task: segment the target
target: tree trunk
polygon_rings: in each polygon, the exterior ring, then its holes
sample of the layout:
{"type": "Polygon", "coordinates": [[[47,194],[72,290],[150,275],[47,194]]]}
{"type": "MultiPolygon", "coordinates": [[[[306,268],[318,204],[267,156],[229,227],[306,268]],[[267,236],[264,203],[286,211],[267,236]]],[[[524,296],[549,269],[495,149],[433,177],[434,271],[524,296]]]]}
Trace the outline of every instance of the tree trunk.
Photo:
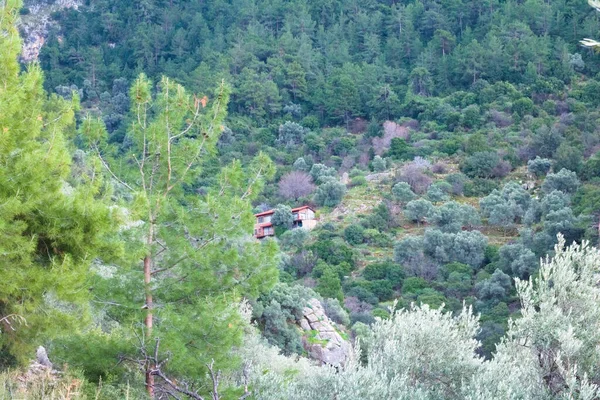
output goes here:
{"type": "MultiPolygon", "coordinates": [[[[146,342],[152,338],[153,320],[153,301],[151,287],[150,287],[152,275],[152,251],[151,247],[154,240],[154,231],[152,222],[151,222],[147,241],[148,247],[148,253],[144,258],[143,266],[144,270],[144,275],[145,301],[146,316],[144,321],[146,332],[145,331],[146,342]]],[[[154,398],[154,376],[151,372],[155,367],[151,361],[147,360],[145,368],[146,382],[146,386],[148,394],[151,399],[154,398]]]]}
{"type": "MultiPolygon", "coordinates": [[[[152,293],[150,289],[151,275],[151,256],[147,255],[144,259],[144,279],[145,285],[146,305],[145,303],[146,311],[145,323],[146,333],[146,339],[150,339],[152,336],[153,319],[152,308],[152,293]]],[[[149,397],[154,399],[154,377],[152,374],[152,370],[154,367],[151,362],[147,360],[145,373],[146,377],[146,386],[149,397]]]]}

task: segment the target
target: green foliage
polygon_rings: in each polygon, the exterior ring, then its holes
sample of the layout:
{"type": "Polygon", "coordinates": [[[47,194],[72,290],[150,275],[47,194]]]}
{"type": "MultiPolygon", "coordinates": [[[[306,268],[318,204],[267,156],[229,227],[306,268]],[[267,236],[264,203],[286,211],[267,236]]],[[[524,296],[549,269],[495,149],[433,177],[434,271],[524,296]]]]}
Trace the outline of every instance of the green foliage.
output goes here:
{"type": "Polygon", "coordinates": [[[485,250],[487,246],[487,238],[478,231],[461,231],[457,233],[447,233],[434,229],[427,229],[423,237],[423,252],[437,262],[441,263],[458,262],[467,264],[473,267],[479,267],[485,258],[485,250]]]}
{"type": "Polygon", "coordinates": [[[310,232],[306,229],[302,228],[297,228],[284,232],[279,238],[280,242],[287,248],[292,248],[301,249],[304,245],[310,236],[310,232]]]}
{"type": "Polygon", "coordinates": [[[100,172],[101,166],[97,158],[91,156],[78,167],[72,165],[68,142],[75,130],[75,112],[79,110],[78,96],[74,94],[71,101],[47,95],[42,88],[43,76],[40,67],[32,64],[25,72],[21,72],[18,60],[21,42],[17,30],[18,12],[21,2],[9,1],[0,6],[0,126],[4,139],[0,145],[0,196],[3,205],[0,209],[0,221],[3,283],[0,290],[0,348],[21,362],[26,362],[38,345],[66,333],[76,331],[90,321],[89,307],[88,270],[93,259],[100,256],[110,260],[120,255],[122,248],[112,237],[120,217],[108,207],[111,191],[100,172]]]}
{"type": "Polygon", "coordinates": [[[499,251],[499,264],[502,270],[511,274],[525,279],[532,275],[537,268],[538,260],[534,253],[522,244],[518,243],[516,244],[508,244],[501,247],[499,251]]]}
{"type": "Polygon", "coordinates": [[[479,282],[475,287],[477,291],[479,299],[483,300],[500,301],[506,298],[512,287],[510,276],[504,273],[497,268],[490,278],[479,282]]]}
{"type": "Polygon", "coordinates": [[[479,216],[477,211],[471,206],[467,204],[463,204],[453,201],[451,201],[433,209],[429,214],[427,221],[437,225],[443,232],[456,232],[460,231],[462,227],[477,225],[479,222],[479,216]]]}
{"type": "Polygon", "coordinates": [[[578,173],[582,170],[583,164],[583,153],[579,149],[564,142],[558,147],[555,156],[555,160],[554,169],[558,171],[564,169],[572,171],[578,173]]]}
{"type": "Polygon", "coordinates": [[[538,178],[546,175],[549,171],[552,166],[552,161],[548,159],[542,158],[538,156],[534,159],[528,161],[527,166],[530,173],[534,174],[538,178]]]}
{"type": "Polygon", "coordinates": [[[328,264],[337,265],[344,263],[354,266],[354,254],[351,248],[339,240],[319,240],[311,246],[311,249],[317,256],[328,264]]]}
{"type": "Polygon", "coordinates": [[[471,178],[490,178],[495,176],[495,168],[500,164],[500,159],[496,152],[487,151],[485,152],[478,152],[466,158],[461,166],[461,171],[471,178]]]}
{"type": "Polygon", "coordinates": [[[534,105],[533,101],[530,99],[525,98],[521,98],[519,99],[514,101],[512,105],[512,111],[521,117],[532,112],[534,105]]]}
{"type": "Polygon", "coordinates": [[[405,182],[400,182],[395,184],[392,189],[392,193],[395,199],[404,204],[410,201],[415,199],[416,195],[412,190],[410,185],[405,182]]]}
{"type": "Polygon", "coordinates": [[[329,266],[330,267],[325,268],[322,274],[318,280],[317,285],[315,289],[318,293],[324,297],[329,298],[337,299],[339,302],[343,301],[343,294],[341,288],[341,283],[339,275],[333,267],[329,266]]]}
{"type": "Polygon", "coordinates": [[[583,179],[587,180],[591,180],[595,178],[600,178],[600,152],[596,152],[594,155],[587,160],[585,162],[582,169],[582,175],[583,179]]]}
{"type": "Polygon", "coordinates": [[[292,224],[294,220],[291,207],[286,205],[280,204],[274,208],[274,212],[271,218],[271,221],[274,226],[280,226],[288,229],[291,228],[292,224]]]}
{"type": "Polygon", "coordinates": [[[403,269],[400,265],[390,262],[382,262],[378,263],[373,263],[366,266],[362,273],[363,278],[370,281],[380,280],[384,280],[390,283],[392,288],[399,289],[402,285],[405,274],[403,269]]]}
{"type": "Polygon", "coordinates": [[[413,154],[412,150],[409,144],[407,144],[405,140],[400,138],[393,138],[388,152],[388,156],[398,160],[407,160],[412,158],[413,154]]]}
{"type": "Polygon", "coordinates": [[[372,166],[374,171],[379,172],[385,171],[387,167],[387,163],[385,159],[384,159],[380,156],[376,155],[373,160],[372,162],[372,166]]]}
{"type": "Polygon", "coordinates": [[[575,193],[580,184],[580,182],[575,172],[570,171],[562,168],[559,172],[550,174],[547,175],[542,186],[542,190],[547,193],[549,193],[555,190],[570,194],[575,193]]]}
{"type": "Polygon", "coordinates": [[[312,290],[298,285],[290,285],[279,283],[273,289],[259,297],[253,308],[253,316],[263,327],[264,336],[271,344],[276,345],[286,354],[296,353],[300,354],[303,350],[301,343],[301,339],[298,330],[294,324],[302,318],[302,311],[308,300],[317,296],[312,290]]]}
{"type": "Polygon", "coordinates": [[[314,200],[317,205],[321,206],[334,207],[340,203],[346,191],[346,185],[341,182],[336,178],[332,177],[325,178],[321,178],[322,183],[318,186],[315,192],[314,196],[314,200]]]}
{"type": "Polygon", "coordinates": [[[337,174],[334,168],[326,166],[322,164],[313,164],[310,170],[310,174],[313,179],[317,184],[323,183],[327,178],[331,177],[335,177],[337,174]]]}
{"type": "Polygon", "coordinates": [[[344,229],[344,237],[347,242],[351,245],[355,245],[362,244],[364,239],[364,229],[361,225],[353,224],[344,229]]]}
{"type": "Polygon", "coordinates": [[[206,364],[213,359],[220,370],[236,366],[228,351],[240,343],[244,324],[235,304],[242,295],[253,299],[276,283],[276,255],[278,250],[274,241],[259,243],[239,240],[251,232],[254,217],[251,212],[251,203],[274,173],[274,165],[262,152],[246,168],[237,160],[216,172],[214,183],[201,196],[186,187],[196,185],[193,177],[201,174],[204,160],[214,154],[221,131],[229,95],[229,88],[223,83],[217,89],[210,105],[188,94],[184,88],[166,77],[161,80],[158,93],[153,95],[151,82],[142,74],[131,87],[132,111],[131,144],[125,156],[107,143],[106,132],[100,123],[91,117],[85,118],[81,130],[82,136],[92,150],[102,157],[108,172],[128,194],[124,199],[134,221],[141,221],[121,230],[121,239],[128,245],[129,257],[121,261],[122,267],[116,273],[97,277],[97,299],[108,304],[126,304],[128,308],[108,310],[124,325],[140,331],[139,325],[144,319],[146,342],[152,348],[155,341],[161,340],[161,351],[171,355],[169,364],[163,371],[173,376],[186,376],[204,373],[206,364]]]}
{"type": "MultiPolygon", "coordinates": [[[[283,397],[294,400],[312,397],[422,399],[442,398],[447,399],[469,398],[478,400],[516,397],[526,399],[546,398],[558,399],[574,395],[583,400],[593,400],[600,392],[600,387],[594,372],[599,351],[596,345],[599,334],[588,328],[600,319],[596,300],[598,292],[596,271],[600,258],[597,250],[585,246],[564,249],[564,240],[560,240],[555,257],[541,263],[541,273],[533,279],[516,282],[516,292],[523,307],[521,317],[506,325],[510,310],[504,301],[491,306],[482,324],[470,307],[464,307],[458,314],[426,306],[414,306],[406,310],[392,312],[389,318],[378,320],[368,330],[361,325],[356,326],[369,347],[363,364],[355,362],[341,370],[322,368],[301,373],[290,380],[274,371],[265,374],[262,365],[257,370],[259,399],[269,400],[283,397]],[[489,351],[492,337],[503,338],[489,361],[479,356],[479,351],[489,351]],[[486,339],[484,350],[478,338],[486,339]],[[554,376],[556,380],[548,381],[547,376],[554,376]],[[443,384],[438,380],[441,375],[445,378],[443,384]],[[532,344],[524,348],[524,341],[532,344]],[[540,363],[547,356],[549,361],[540,363]]],[[[425,299],[432,300],[441,296],[421,283],[417,285],[425,299]]],[[[495,272],[496,285],[507,288],[506,278],[495,272]]]]}
{"type": "Polygon", "coordinates": [[[419,224],[425,221],[427,217],[431,215],[434,210],[434,207],[430,201],[423,199],[416,199],[418,200],[413,200],[407,203],[404,212],[405,216],[410,220],[419,224]]]}
{"type": "Polygon", "coordinates": [[[308,130],[299,124],[287,120],[284,124],[280,125],[279,130],[279,134],[278,141],[283,145],[287,147],[293,147],[303,143],[304,137],[308,132],[308,130]]]}

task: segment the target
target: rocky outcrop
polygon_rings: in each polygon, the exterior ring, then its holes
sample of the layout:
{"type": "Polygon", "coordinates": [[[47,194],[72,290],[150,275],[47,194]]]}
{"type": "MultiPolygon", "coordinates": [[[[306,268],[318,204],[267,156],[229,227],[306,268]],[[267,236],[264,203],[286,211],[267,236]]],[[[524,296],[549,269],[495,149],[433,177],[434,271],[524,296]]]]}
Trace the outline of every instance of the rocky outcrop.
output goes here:
{"type": "Polygon", "coordinates": [[[343,333],[337,327],[335,323],[328,318],[319,300],[315,299],[308,300],[308,306],[303,308],[303,316],[300,322],[300,326],[304,330],[303,337],[303,345],[309,356],[314,359],[319,361],[323,364],[327,364],[335,366],[344,365],[348,359],[351,349],[351,343],[343,337],[343,333]]]}
{"type": "Polygon", "coordinates": [[[69,8],[78,9],[81,0],[58,0],[51,5],[41,0],[36,1],[29,1],[25,3],[27,13],[22,18],[20,27],[23,38],[23,45],[21,58],[25,62],[36,61],[48,35],[52,23],[51,14],[62,9],[69,8]]]}

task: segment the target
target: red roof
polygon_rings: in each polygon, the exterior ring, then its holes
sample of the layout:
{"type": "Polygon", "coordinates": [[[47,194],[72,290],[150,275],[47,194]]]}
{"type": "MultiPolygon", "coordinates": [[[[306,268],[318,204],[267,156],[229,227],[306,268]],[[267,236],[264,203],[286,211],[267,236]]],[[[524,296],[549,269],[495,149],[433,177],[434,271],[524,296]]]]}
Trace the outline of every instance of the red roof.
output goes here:
{"type": "Polygon", "coordinates": [[[307,206],[303,206],[301,207],[300,207],[292,209],[292,212],[298,212],[302,210],[309,209],[311,209],[313,211],[315,210],[311,208],[313,207],[307,206]]]}
{"type": "Polygon", "coordinates": [[[255,217],[257,217],[273,214],[274,212],[273,208],[272,210],[269,210],[261,213],[255,214],[255,217]]]}
{"type": "MultiPolygon", "coordinates": [[[[274,209],[270,209],[272,210],[265,211],[254,215],[256,216],[254,217],[259,217],[273,214],[274,213],[274,209]]],[[[298,212],[307,209],[311,209],[313,212],[314,210],[312,207],[308,206],[300,206],[302,207],[295,208],[290,211],[294,212],[298,212]]]]}

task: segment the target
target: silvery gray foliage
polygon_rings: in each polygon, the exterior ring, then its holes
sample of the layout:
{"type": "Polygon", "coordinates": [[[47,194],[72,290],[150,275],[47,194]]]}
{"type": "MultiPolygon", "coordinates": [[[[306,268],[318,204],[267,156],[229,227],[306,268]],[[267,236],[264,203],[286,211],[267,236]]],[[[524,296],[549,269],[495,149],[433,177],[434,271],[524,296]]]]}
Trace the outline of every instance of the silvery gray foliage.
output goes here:
{"type": "Polygon", "coordinates": [[[414,199],[415,199],[416,195],[412,190],[409,184],[405,182],[399,182],[393,186],[392,191],[393,197],[401,203],[406,203],[414,199]]]}
{"type": "Polygon", "coordinates": [[[324,164],[313,164],[311,168],[309,173],[315,183],[320,184],[322,183],[330,177],[334,177],[338,174],[334,168],[325,166],[324,164]]]}
{"type": "Polygon", "coordinates": [[[552,166],[552,162],[550,159],[542,158],[536,155],[536,158],[527,162],[528,171],[538,177],[544,176],[548,173],[552,166]]]}
{"type": "Polygon", "coordinates": [[[475,353],[478,343],[474,337],[480,325],[469,307],[455,317],[441,309],[435,310],[425,305],[421,307],[414,306],[409,310],[394,310],[389,319],[378,319],[372,327],[369,342],[368,365],[360,365],[360,349],[356,350],[350,362],[340,372],[330,367],[313,368],[306,373],[289,376],[270,372],[257,376],[254,387],[256,400],[285,399],[291,400],[322,399],[351,400],[359,399],[376,400],[389,399],[424,400],[446,398],[461,398],[461,383],[469,380],[482,364],[482,360],[475,353]]]}
{"type": "Polygon", "coordinates": [[[487,244],[487,239],[480,231],[461,231],[457,233],[448,233],[435,229],[427,229],[423,237],[423,252],[437,262],[442,264],[452,262],[458,262],[470,265],[474,267],[478,267],[484,259],[485,251],[487,244]]]}
{"type": "Polygon", "coordinates": [[[560,235],[554,258],[542,260],[537,276],[524,280],[516,279],[516,288],[522,307],[520,319],[510,321],[507,334],[498,346],[492,359],[487,362],[475,354],[479,344],[474,338],[479,328],[478,317],[467,307],[457,316],[424,306],[412,306],[409,310],[392,311],[390,318],[376,321],[369,331],[369,352],[366,365],[359,364],[360,348],[355,351],[354,356],[346,367],[338,371],[328,367],[311,367],[304,358],[292,359],[280,356],[271,348],[261,343],[245,351],[245,356],[253,353],[251,382],[257,400],[352,399],[383,400],[394,399],[443,400],[463,399],[470,400],[508,399],[523,400],[591,400],[599,398],[600,366],[600,296],[599,278],[600,252],[586,243],[565,248],[564,240],[560,235]]]}
{"type": "MultiPolygon", "coordinates": [[[[483,216],[487,218],[489,223],[496,226],[506,227],[511,225],[518,220],[524,218],[531,204],[531,198],[530,194],[515,182],[509,182],[503,187],[502,191],[495,190],[489,195],[480,200],[480,209],[483,216]]],[[[535,217],[530,214],[529,219],[535,217]]]]}
{"type": "Polygon", "coordinates": [[[548,174],[542,185],[542,190],[547,193],[557,190],[566,193],[573,193],[579,188],[580,182],[575,172],[562,168],[559,172],[552,174],[548,174]]]}
{"type": "Polygon", "coordinates": [[[474,207],[467,204],[462,204],[455,201],[449,201],[440,206],[435,208],[427,217],[427,221],[436,224],[443,232],[456,232],[460,231],[462,227],[476,225],[480,223],[479,215],[477,211],[474,207]]]}
{"type": "Polygon", "coordinates": [[[387,166],[387,161],[380,156],[376,155],[373,160],[372,163],[373,168],[375,172],[381,172],[386,170],[387,166]]]}
{"type": "Polygon", "coordinates": [[[304,158],[300,157],[294,162],[293,167],[294,170],[305,172],[309,172],[310,170],[310,168],[304,158]]]}
{"type": "Polygon", "coordinates": [[[287,121],[283,124],[279,126],[279,134],[278,141],[284,145],[288,147],[294,146],[299,144],[303,142],[304,138],[309,131],[309,129],[305,128],[299,124],[291,121],[287,121]]]}

